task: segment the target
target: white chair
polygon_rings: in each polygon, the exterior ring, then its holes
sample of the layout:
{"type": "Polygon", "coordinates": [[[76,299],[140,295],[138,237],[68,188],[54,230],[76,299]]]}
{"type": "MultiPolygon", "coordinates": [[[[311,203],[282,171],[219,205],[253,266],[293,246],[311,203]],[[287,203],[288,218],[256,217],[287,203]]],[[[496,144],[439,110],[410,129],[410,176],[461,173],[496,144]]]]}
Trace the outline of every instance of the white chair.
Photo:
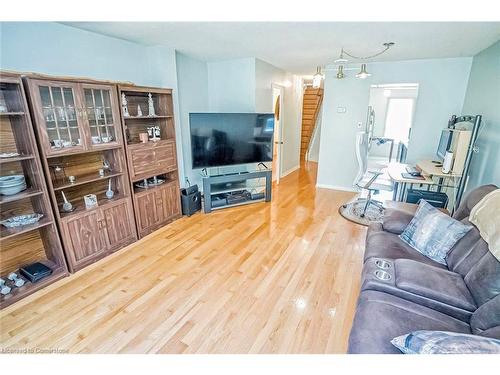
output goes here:
{"type": "Polygon", "coordinates": [[[364,131],[356,133],[356,156],[359,167],[358,173],[354,181],[354,185],[360,189],[368,192],[367,198],[358,198],[358,205],[362,200],[364,203],[364,207],[360,214],[362,218],[365,216],[366,211],[370,205],[376,206],[379,210],[383,211],[383,206],[381,202],[372,199],[373,193],[383,190],[388,191],[392,191],[393,187],[390,178],[384,178],[385,173],[385,169],[373,170],[368,170],[368,156],[369,144],[368,133],[364,131]]]}

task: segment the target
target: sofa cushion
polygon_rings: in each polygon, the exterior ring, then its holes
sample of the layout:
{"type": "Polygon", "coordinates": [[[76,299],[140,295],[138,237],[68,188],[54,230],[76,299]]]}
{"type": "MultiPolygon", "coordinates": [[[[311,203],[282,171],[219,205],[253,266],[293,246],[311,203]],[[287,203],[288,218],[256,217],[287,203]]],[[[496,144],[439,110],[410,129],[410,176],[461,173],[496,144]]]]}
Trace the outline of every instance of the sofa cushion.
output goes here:
{"type": "Polygon", "coordinates": [[[384,230],[396,234],[401,234],[413,218],[413,215],[406,212],[394,209],[386,209],[382,221],[382,226],[384,230]]]}
{"type": "Polygon", "coordinates": [[[446,264],[445,259],[447,254],[452,248],[472,227],[464,224],[450,217],[437,209],[424,200],[421,200],[418,208],[416,214],[400,236],[401,239],[415,249],[431,259],[442,264],[446,264]]]}
{"type": "MultiPolygon", "coordinates": [[[[481,238],[478,230],[473,226],[471,230],[461,239],[458,241],[448,254],[446,258],[446,262],[449,269],[462,275],[465,276],[471,269],[484,255],[488,250],[487,243],[481,238]]],[[[465,218],[462,222],[469,223],[465,218]]]]}
{"type": "Polygon", "coordinates": [[[486,195],[492,191],[499,188],[491,183],[490,185],[484,185],[470,191],[460,205],[453,215],[454,219],[461,220],[469,216],[471,209],[486,195]]]}
{"type": "Polygon", "coordinates": [[[500,327],[500,294],[485,303],[478,308],[472,315],[470,322],[471,328],[473,333],[477,334],[481,334],[485,333],[490,330],[495,330],[490,332],[490,335],[496,331],[499,334],[496,336],[489,336],[491,337],[495,337],[500,339],[500,332],[497,327],[500,327]]]}
{"type": "Polygon", "coordinates": [[[476,308],[475,302],[470,293],[461,275],[442,269],[435,269],[435,267],[409,260],[401,259],[395,261],[395,279],[396,287],[421,296],[469,311],[474,311],[476,308]]]}
{"type": "Polygon", "coordinates": [[[364,256],[364,261],[371,258],[404,259],[410,259],[441,268],[446,268],[445,266],[434,261],[426,257],[405,243],[395,234],[380,230],[376,230],[376,226],[369,226],[374,229],[368,231],[366,243],[366,248],[364,256]]]}
{"type": "Polygon", "coordinates": [[[496,354],[500,353],[500,340],[468,334],[442,331],[430,331],[420,330],[394,338],[391,343],[406,354],[496,354]]]}
{"type": "Polygon", "coordinates": [[[470,333],[470,328],[468,324],[434,310],[382,292],[372,291],[362,291],[360,296],[349,339],[348,353],[402,353],[390,343],[393,338],[417,330],[437,330],[470,333]]]}
{"type": "Polygon", "coordinates": [[[477,306],[481,305],[500,294],[500,262],[488,250],[484,255],[471,269],[464,278],[464,280],[475,301],[477,306]]]}

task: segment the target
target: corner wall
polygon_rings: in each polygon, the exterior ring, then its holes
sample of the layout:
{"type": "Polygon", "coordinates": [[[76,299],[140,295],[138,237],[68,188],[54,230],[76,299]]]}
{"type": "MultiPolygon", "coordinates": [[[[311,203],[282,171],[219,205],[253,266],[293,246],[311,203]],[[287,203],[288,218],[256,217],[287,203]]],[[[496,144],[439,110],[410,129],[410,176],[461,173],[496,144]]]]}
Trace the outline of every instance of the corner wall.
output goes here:
{"type": "Polygon", "coordinates": [[[467,115],[482,115],[482,123],[476,143],[479,152],[473,155],[469,171],[469,179],[466,192],[480,185],[492,183],[500,187],[500,40],[474,57],[462,114],[467,115]]]}

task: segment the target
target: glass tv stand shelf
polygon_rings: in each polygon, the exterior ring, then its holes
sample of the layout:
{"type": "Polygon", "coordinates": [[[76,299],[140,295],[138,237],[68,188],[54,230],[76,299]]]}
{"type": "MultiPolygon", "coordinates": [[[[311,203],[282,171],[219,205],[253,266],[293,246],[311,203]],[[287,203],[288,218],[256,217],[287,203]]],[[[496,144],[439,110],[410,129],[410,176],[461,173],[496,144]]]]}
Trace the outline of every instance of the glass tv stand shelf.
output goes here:
{"type": "Polygon", "coordinates": [[[226,175],[208,176],[203,178],[204,212],[209,213],[213,210],[266,201],[267,202],[271,201],[272,174],[272,170],[263,170],[265,171],[247,172],[226,175]]]}

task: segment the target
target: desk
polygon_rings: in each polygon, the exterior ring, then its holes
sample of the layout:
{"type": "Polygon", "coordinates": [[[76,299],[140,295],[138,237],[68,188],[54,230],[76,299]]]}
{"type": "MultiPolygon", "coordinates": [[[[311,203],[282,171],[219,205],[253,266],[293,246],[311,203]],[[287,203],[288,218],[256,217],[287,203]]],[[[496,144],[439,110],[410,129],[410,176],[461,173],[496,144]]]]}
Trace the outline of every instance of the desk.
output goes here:
{"type": "Polygon", "coordinates": [[[402,177],[402,173],[407,173],[406,168],[409,164],[395,163],[390,163],[387,168],[388,173],[391,179],[394,183],[393,200],[403,201],[407,185],[410,184],[410,188],[414,184],[428,185],[428,190],[431,185],[436,185],[435,181],[433,181],[432,177],[428,176],[423,173],[422,176],[425,179],[411,179],[402,177]],[[399,189],[400,185],[402,187],[399,189]]]}
{"type": "Polygon", "coordinates": [[[441,165],[439,167],[431,160],[424,160],[417,162],[416,167],[422,171],[422,174],[426,175],[430,177],[435,177],[439,178],[439,182],[437,184],[437,191],[441,191],[442,186],[444,178],[461,178],[463,174],[459,173],[443,173],[441,165]]]}
{"type": "Polygon", "coordinates": [[[462,176],[462,174],[452,173],[443,173],[442,171],[442,167],[437,167],[435,162],[434,164],[432,160],[424,160],[417,162],[416,166],[426,175],[438,177],[442,178],[447,177],[458,177],[458,178],[462,176]]]}

